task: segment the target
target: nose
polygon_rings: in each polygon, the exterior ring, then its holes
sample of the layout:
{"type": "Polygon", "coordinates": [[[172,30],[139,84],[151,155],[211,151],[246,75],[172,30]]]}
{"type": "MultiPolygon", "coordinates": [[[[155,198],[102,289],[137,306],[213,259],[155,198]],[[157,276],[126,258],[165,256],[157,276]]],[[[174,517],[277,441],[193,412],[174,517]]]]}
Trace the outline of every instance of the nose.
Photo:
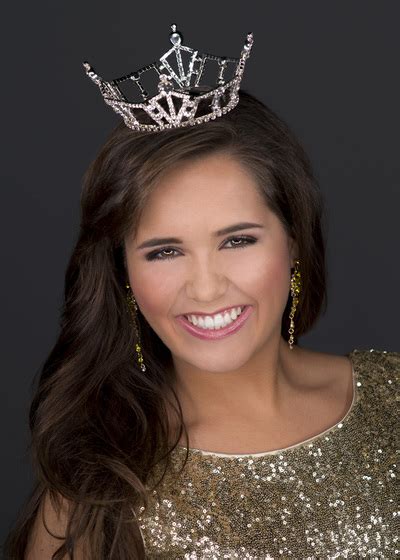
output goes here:
{"type": "Polygon", "coordinates": [[[187,273],[186,284],[186,295],[188,299],[199,302],[215,302],[222,298],[227,288],[228,280],[221,267],[214,263],[212,259],[207,257],[193,261],[187,273]]]}

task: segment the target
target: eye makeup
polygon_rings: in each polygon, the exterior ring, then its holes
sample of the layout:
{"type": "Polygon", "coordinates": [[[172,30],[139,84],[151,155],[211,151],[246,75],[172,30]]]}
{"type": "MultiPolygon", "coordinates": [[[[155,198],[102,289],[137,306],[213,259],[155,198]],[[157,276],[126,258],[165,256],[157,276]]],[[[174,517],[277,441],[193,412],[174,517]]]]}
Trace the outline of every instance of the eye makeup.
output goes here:
{"type": "MultiPolygon", "coordinates": [[[[172,255],[165,255],[165,252],[172,251],[178,252],[178,250],[172,247],[164,247],[157,251],[153,251],[145,255],[146,260],[150,261],[161,260],[171,260],[176,257],[172,255]],[[158,256],[164,253],[164,257],[158,256]]],[[[226,242],[238,241],[239,239],[240,243],[228,248],[244,248],[257,242],[256,238],[252,236],[241,235],[239,236],[233,236],[227,239],[226,242]]]]}

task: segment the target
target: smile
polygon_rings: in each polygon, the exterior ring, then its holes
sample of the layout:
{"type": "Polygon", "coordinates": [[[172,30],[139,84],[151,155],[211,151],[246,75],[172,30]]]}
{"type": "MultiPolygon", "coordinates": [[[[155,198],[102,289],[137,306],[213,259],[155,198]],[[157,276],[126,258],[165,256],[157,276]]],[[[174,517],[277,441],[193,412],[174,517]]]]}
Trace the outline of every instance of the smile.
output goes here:
{"type": "Polygon", "coordinates": [[[222,313],[217,313],[213,315],[200,316],[198,315],[185,315],[186,318],[194,325],[204,329],[219,329],[225,327],[235,321],[242,312],[245,306],[240,307],[234,307],[222,313]]]}
{"type": "Polygon", "coordinates": [[[186,316],[184,315],[177,317],[177,321],[184,327],[186,331],[195,336],[202,339],[219,339],[237,332],[244,324],[252,311],[252,306],[245,306],[233,308],[228,312],[220,313],[213,316],[200,316],[192,315],[186,316]]]}

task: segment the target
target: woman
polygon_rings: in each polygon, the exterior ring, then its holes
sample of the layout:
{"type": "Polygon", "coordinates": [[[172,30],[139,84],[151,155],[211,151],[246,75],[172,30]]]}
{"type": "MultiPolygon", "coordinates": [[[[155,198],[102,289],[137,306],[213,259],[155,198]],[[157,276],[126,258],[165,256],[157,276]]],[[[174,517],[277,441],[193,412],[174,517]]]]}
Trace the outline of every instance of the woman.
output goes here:
{"type": "Polygon", "coordinates": [[[395,384],[400,358],[396,352],[355,350],[345,357],[301,348],[296,339],[311,329],[326,304],[325,251],[321,225],[322,201],[306,153],[281,119],[253,96],[240,89],[238,105],[227,114],[203,124],[153,133],[133,131],[123,124],[117,127],[87,172],[84,180],[80,234],[66,273],[65,298],[60,336],[44,367],[31,410],[32,450],[38,483],[7,542],[8,558],[31,560],[68,557],[97,559],[172,558],[262,558],[393,557],[395,547],[394,506],[395,454],[395,384]]]}

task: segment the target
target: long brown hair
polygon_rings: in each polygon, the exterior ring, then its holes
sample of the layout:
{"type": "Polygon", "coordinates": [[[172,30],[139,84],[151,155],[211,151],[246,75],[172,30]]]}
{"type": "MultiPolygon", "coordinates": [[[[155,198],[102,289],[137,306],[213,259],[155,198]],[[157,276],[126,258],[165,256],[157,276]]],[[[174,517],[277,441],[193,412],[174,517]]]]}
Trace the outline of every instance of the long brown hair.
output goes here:
{"type": "MultiPolygon", "coordinates": [[[[231,154],[252,173],[267,205],[275,212],[298,245],[303,285],[296,317],[296,337],[310,330],[326,302],[325,242],[321,225],[323,203],[308,157],[290,129],[275,113],[246,91],[240,89],[240,101],[232,111],[221,117],[199,125],[148,133],[130,130],[123,122],[115,129],[85,174],[81,199],[81,222],[79,234],[66,271],[64,299],[59,336],[43,367],[30,409],[31,452],[36,484],[5,543],[6,558],[21,560],[39,507],[47,493],[55,500],[62,495],[73,505],[64,541],[52,558],[58,560],[73,552],[74,544],[83,537],[92,559],[129,560],[145,557],[142,540],[134,512],[147,502],[149,474],[155,465],[162,465],[163,473],[168,467],[170,454],[184,432],[189,443],[179,402],[174,391],[170,405],[174,408],[179,429],[173,441],[166,411],[166,394],[171,395],[171,379],[168,373],[172,355],[138,310],[143,356],[148,371],[142,373],[135,358],[135,334],[127,308],[125,284],[127,279],[123,241],[126,236],[135,232],[143,209],[158,177],[168,167],[185,159],[196,158],[218,151],[231,154]]],[[[281,335],[288,340],[290,294],[282,319],[281,335]]]]}

